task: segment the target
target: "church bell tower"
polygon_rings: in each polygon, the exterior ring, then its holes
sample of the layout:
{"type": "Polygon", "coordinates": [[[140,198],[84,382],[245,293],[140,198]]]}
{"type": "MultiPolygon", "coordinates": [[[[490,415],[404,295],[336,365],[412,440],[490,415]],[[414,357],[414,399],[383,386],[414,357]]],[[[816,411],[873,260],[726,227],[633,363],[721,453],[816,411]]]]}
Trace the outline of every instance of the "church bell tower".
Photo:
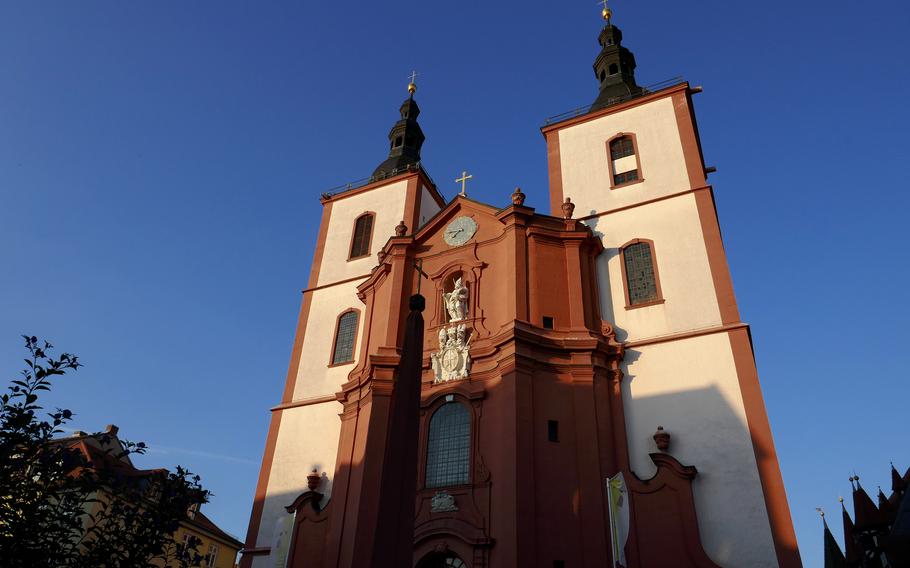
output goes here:
{"type": "MultiPolygon", "coordinates": [[[[318,510],[329,503],[333,494],[342,425],[338,414],[344,412],[336,397],[352,370],[365,357],[363,307],[357,289],[379,262],[382,246],[395,235],[413,233],[446,203],[420,162],[420,151],[425,138],[417,119],[420,111],[414,98],[416,87],[412,75],[407,98],[399,109],[400,117],[389,132],[389,154],[365,183],[350,184],[321,195],[322,214],[309,279],[303,295],[285,386],[280,402],[270,409],[271,419],[241,564],[244,568],[285,566],[288,561],[295,519],[302,521],[303,515],[293,515],[294,507],[304,506],[298,497],[305,495],[318,510]]],[[[298,547],[296,555],[308,554],[307,549],[298,547]]]]}
{"type": "Polygon", "coordinates": [[[322,195],[323,212],[309,282],[305,290],[283,397],[272,413],[241,568],[548,568],[621,566],[625,568],[799,568],[800,559],[752,350],[749,326],[740,319],[691,97],[702,90],[676,79],[649,88],[636,84],[636,62],[606,8],[594,68],[600,91],[592,105],[553,119],[541,129],[546,142],[550,197],[549,215],[534,209],[518,187],[489,205],[467,197],[464,190],[446,203],[420,164],[423,141],[413,79],[390,134],[388,156],[365,183],[322,195]]]}
{"type": "Polygon", "coordinates": [[[599,95],[591,107],[591,111],[598,110],[616,101],[640,94],[643,90],[636,84],[634,73],[636,65],[634,56],[631,51],[622,46],[622,31],[612,23],[612,14],[609,8],[604,8],[603,12],[605,24],[597,40],[602,48],[594,63],[594,71],[599,83],[599,95]]]}

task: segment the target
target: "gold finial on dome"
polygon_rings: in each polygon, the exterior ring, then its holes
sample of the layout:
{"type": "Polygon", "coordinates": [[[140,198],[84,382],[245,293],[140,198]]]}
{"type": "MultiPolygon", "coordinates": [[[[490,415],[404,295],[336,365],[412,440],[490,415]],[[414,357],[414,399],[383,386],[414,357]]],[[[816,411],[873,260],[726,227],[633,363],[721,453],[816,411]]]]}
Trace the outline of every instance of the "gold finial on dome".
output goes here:
{"type": "Polygon", "coordinates": [[[601,13],[604,20],[609,24],[612,16],[612,11],[607,5],[607,0],[601,0],[600,4],[602,5],[602,11],[601,13]]]}
{"type": "Polygon", "coordinates": [[[409,94],[413,95],[416,90],[416,78],[419,74],[415,71],[412,71],[407,89],[409,94]]]}

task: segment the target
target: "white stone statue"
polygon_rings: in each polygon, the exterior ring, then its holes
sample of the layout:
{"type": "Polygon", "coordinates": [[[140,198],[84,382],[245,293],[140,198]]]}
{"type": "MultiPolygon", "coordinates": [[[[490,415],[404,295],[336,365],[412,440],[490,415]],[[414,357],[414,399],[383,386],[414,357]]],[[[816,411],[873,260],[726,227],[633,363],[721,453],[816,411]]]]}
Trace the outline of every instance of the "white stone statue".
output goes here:
{"type": "Polygon", "coordinates": [[[465,319],[467,312],[467,308],[468,290],[461,277],[456,279],[452,292],[442,294],[450,323],[451,322],[461,321],[465,319]]]}
{"type": "Polygon", "coordinates": [[[466,378],[470,372],[471,362],[469,351],[469,343],[468,331],[463,323],[441,328],[438,334],[440,346],[439,352],[431,354],[431,361],[435,376],[434,382],[437,383],[466,378]]]}
{"type": "Polygon", "coordinates": [[[446,348],[447,342],[447,335],[445,327],[440,328],[438,336],[439,340],[439,350],[442,351],[446,348]]]}
{"type": "MultiPolygon", "coordinates": [[[[470,372],[471,360],[469,352],[470,342],[470,331],[464,323],[449,323],[438,330],[439,351],[430,355],[435,377],[433,382],[438,383],[467,378],[470,372]]],[[[468,296],[468,290],[460,277],[455,281],[453,290],[443,295],[447,314],[450,322],[461,322],[465,320],[468,296]]]]}
{"type": "Polygon", "coordinates": [[[458,510],[454,497],[444,490],[442,491],[437,491],[431,499],[431,512],[453,512],[458,510]]]}

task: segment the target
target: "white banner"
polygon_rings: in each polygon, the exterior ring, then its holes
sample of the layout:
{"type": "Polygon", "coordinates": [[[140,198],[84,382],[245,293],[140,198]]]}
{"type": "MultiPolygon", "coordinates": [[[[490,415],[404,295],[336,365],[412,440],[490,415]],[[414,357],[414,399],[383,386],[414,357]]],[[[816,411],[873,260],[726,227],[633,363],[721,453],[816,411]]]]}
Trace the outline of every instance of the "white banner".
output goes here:
{"type": "Polygon", "coordinates": [[[614,568],[624,568],[626,564],[624,548],[629,534],[630,515],[629,517],[630,505],[622,471],[615,476],[607,480],[607,488],[612,547],[614,563],[614,568]]]}

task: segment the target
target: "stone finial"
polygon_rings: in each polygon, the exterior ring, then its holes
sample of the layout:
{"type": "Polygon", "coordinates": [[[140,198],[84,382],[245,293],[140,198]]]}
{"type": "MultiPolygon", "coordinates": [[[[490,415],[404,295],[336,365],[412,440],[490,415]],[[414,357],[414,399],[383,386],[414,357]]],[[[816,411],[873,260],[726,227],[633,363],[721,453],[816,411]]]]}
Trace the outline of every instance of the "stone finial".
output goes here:
{"type": "Polygon", "coordinates": [[[311,473],[307,477],[307,486],[310,491],[315,491],[319,486],[321,481],[321,477],[316,468],[314,468],[311,473]]]}
{"type": "Polygon", "coordinates": [[[406,225],[403,220],[395,227],[395,235],[398,237],[402,237],[406,235],[408,229],[406,225]]]}
{"type": "Polygon", "coordinates": [[[526,198],[526,195],[522,192],[520,187],[516,187],[514,191],[511,195],[512,204],[518,206],[523,206],[526,198]]]}
{"type": "Polygon", "coordinates": [[[667,452],[669,448],[670,444],[671,436],[662,426],[658,426],[657,430],[653,436],[653,438],[656,443],[658,450],[662,452],[667,452]]]}
{"type": "Polygon", "coordinates": [[[386,255],[385,251],[381,250],[379,250],[377,254],[377,259],[380,264],[383,262],[386,255]]]}
{"type": "Polygon", "coordinates": [[[575,204],[572,203],[570,198],[566,197],[564,202],[561,206],[563,213],[565,219],[571,219],[573,215],[575,207],[575,204]]]}

